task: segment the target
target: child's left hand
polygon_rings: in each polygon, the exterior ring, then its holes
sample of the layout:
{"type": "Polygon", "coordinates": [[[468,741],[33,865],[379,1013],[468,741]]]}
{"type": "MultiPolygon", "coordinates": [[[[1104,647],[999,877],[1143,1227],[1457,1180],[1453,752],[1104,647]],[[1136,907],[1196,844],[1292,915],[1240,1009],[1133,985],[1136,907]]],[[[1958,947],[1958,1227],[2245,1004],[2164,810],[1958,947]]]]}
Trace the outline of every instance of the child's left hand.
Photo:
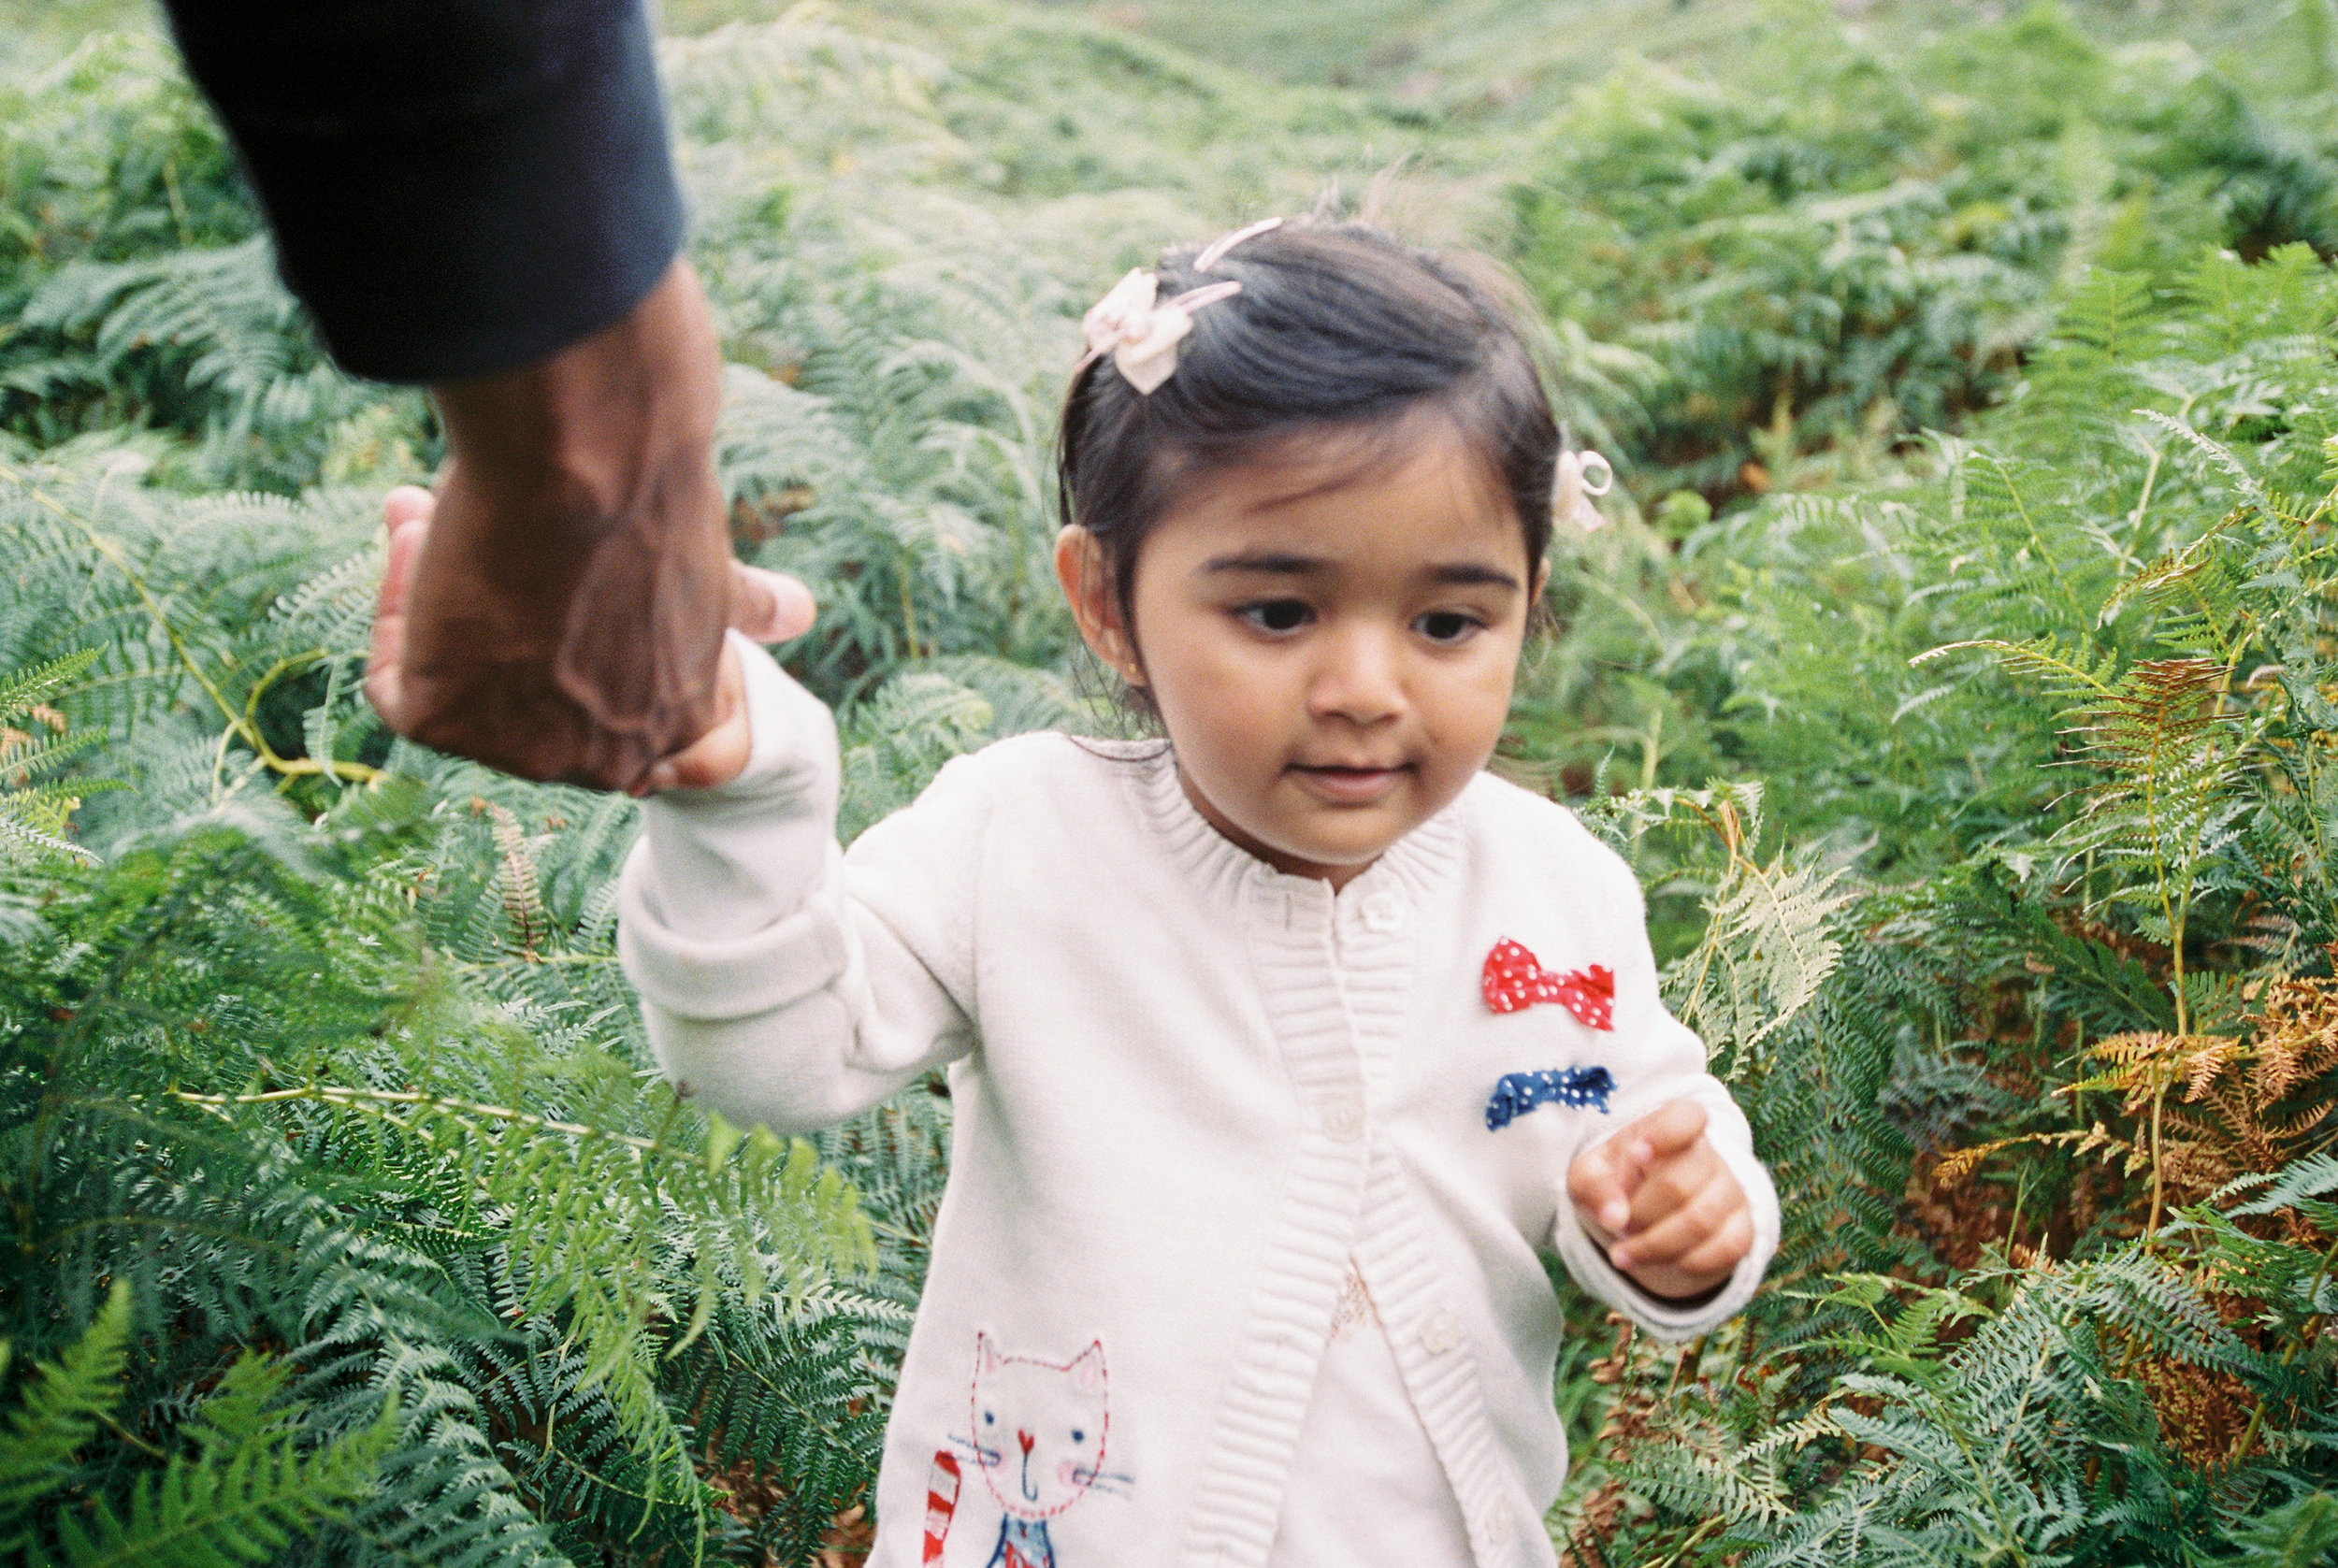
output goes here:
{"type": "Polygon", "coordinates": [[[1696,1101],[1681,1099],[1650,1113],[1577,1157],[1568,1172],[1568,1193],[1588,1233],[1606,1250],[1611,1263],[1653,1296],[1681,1300],[1707,1294],[1725,1281],[1753,1245],[1753,1219],[1746,1195],[1705,1135],[1707,1110],[1696,1101]]]}

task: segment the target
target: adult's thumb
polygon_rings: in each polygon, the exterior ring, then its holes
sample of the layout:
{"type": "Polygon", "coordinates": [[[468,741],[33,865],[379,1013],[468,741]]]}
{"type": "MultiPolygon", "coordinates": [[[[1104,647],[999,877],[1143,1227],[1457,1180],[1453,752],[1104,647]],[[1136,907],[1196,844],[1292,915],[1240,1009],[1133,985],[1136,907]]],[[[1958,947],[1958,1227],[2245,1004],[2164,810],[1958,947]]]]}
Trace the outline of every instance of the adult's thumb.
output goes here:
{"type": "Polygon", "coordinates": [[[808,588],[796,578],[734,561],[731,589],[731,625],[755,642],[769,643],[788,640],[808,631],[816,619],[816,605],[808,588]]]}

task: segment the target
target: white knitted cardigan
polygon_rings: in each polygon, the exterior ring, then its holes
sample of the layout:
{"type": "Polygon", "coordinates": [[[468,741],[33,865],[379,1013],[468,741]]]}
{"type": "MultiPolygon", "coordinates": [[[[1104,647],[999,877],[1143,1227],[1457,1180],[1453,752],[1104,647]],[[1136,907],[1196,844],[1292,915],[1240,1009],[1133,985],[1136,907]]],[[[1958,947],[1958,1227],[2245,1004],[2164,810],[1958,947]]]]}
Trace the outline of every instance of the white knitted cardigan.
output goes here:
{"type": "Polygon", "coordinates": [[[1586,1287],[1660,1336],[1702,1332],[1745,1304],[1777,1244],[1778,1204],[1741,1114],[1658,998],[1640,892],[1625,866],[1562,808],[1486,774],[1344,888],[1279,873],[1220,837],[1190,805],[1162,748],[1028,734],[952,762],[917,801],[836,850],[834,729],[824,708],[745,646],[756,742],[747,773],[724,790],[656,798],[621,883],[620,949],[666,1074],[700,1104],[787,1132],[844,1118],[946,1063],[955,1115],[951,1174],[885,1446],[873,1568],[917,1563],[931,1487],[1002,1485],[999,1453],[974,1429],[978,1359],[1093,1377],[1109,1415],[1094,1487],[1042,1522],[1060,1568],[1261,1568],[1351,1256],[1462,1510],[1479,1568],[1555,1561],[1541,1521],[1566,1470],[1551,1385],[1562,1322],[1537,1252],[1552,1248],[1586,1287]],[[1753,1201],[1756,1244],[1716,1300],[1684,1312],[1646,1296],[1609,1266],[1563,1196],[1576,1149],[1677,1097],[1706,1104],[1711,1139],[1753,1201]],[[1594,1029],[1550,1003],[1496,1014],[1480,994],[1481,967],[1506,938],[1557,973],[1602,964],[1614,973],[1613,1029],[1594,1029]],[[1614,1081],[1604,1108],[1548,1102],[1490,1128],[1489,1100],[1506,1075],[1601,1066],[1614,1081]]]}

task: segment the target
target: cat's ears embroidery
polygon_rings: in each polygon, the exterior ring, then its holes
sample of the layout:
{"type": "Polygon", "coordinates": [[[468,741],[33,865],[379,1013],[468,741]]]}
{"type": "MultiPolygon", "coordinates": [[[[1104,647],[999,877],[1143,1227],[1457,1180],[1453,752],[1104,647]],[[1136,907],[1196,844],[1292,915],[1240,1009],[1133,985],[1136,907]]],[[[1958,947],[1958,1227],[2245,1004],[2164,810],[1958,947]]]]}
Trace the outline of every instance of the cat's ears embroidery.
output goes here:
{"type": "MultiPolygon", "coordinates": [[[[1070,1361],[1055,1368],[1070,1374],[1082,1392],[1094,1392],[1107,1386],[1107,1372],[1101,1339],[1094,1339],[1089,1346],[1070,1361]]],[[[1006,1359],[1029,1359],[1003,1356],[986,1331],[976,1331],[976,1377],[986,1377],[995,1374],[1006,1359]]]]}
{"type": "Polygon", "coordinates": [[[1607,1115],[1607,1100],[1616,1087],[1610,1072],[1604,1066],[1593,1065],[1504,1075],[1498,1082],[1484,1112],[1487,1129],[1497,1131],[1511,1121],[1543,1104],[1556,1103],[1572,1108],[1592,1107],[1607,1115]]]}
{"type": "Polygon", "coordinates": [[[1504,937],[1491,950],[1481,970],[1481,992],[1488,1008],[1495,1014],[1516,1013],[1542,1001],[1561,1005],[1582,1024],[1598,1030],[1613,1030],[1614,981],[1611,970],[1598,964],[1559,974],[1543,970],[1533,953],[1519,942],[1504,937]]]}

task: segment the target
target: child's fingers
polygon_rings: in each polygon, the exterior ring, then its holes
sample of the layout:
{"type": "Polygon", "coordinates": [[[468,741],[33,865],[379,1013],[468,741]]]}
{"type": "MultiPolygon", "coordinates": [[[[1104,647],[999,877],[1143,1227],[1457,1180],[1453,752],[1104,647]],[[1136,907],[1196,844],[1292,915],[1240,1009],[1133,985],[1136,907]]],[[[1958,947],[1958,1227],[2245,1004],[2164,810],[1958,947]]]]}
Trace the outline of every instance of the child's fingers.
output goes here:
{"type": "Polygon", "coordinates": [[[1648,1173],[1676,1149],[1694,1143],[1701,1135],[1705,1117],[1703,1107],[1692,1100],[1672,1101],[1625,1126],[1576,1162],[1579,1167],[1588,1158],[1598,1158],[1612,1180],[1614,1191],[1602,1193],[1597,1205],[1579,1200],[1579,1206],[1595,1215],[1612,1234],[1649,1218],[1639,1214],[1642,1187],[1648,1173]]]}
{"type": "Polygon", "coordinates": [[[1676,1267],[1689,1273],[1711,1276],[1732,1271],[1753,1247],[1753,1223],[1750,1209],[1740,1207],[1729,1216],[1719,1230],[1678,1260],[1676,1267]]]}
{"type": "Polygon", "coordinates": [[[1625,1249],[1622,1258],[1612,1249],[1609,1259],[1658,1295],[1685,1296],[1700,1293],[1731,1273],[1753,1245],[1753,1224],[1750,1211],[1741,1208],[1729,1214],[1714,1230],[1675,1259],[1663,1260],[1638,1256],[1625,1249]]]}
{"type": "Polygon", "coordinates": [[[752,754],[752,731],[746,709],[744,679],[736,651],[725,647],[718,669],[718,718],[714,726],[691,744],[654,764],[628,791],[639,798],[668,789],[698,789],[718,787],[739,777],[752,754]]]}
{"type": "Polygon", "coordinates": [[[1620,1165],[1623,1154],[1613,1139],[1582,1152],[1570,1165],[1567,1181],[1569,1199],[1579,1210],[1610,1234],[1620,1233],[1629,1223],[1631,1195],[1620,1165]]]}
{"type": "Polygon", "coordinates": [[[731,592],[731,624],[752,640],[768,643],[789,640],[810,629],[817,615],[814,597],[805,584],[792,577],[734,561],[731,592]]]}
{"type": "Polygon", "coordinates": [[[1705,1106],[1695,1100],[1672,1100],[1635,1121],[1625,1131],[1634,1137],[1636,1145],[1643,1151],[1642,1166],[1652,1166],[1696,1144],[1703,1135],[1709,1119],[1705,1106]]]}
{"type": "Polygon", "coordinates": [[[1609,1250],[1610,1260],[1621,1269],[1680,1262],[1719,1232],[1746,1206],[1743,1192],[1737,1180],[1715,1159],[1707,1175],[1685,1199],[1641,1228],[1636,1228],[1609,1250]]]}
{"type": "Polygon", "coordinates": [[[1701,1138],[1688,1149],[1658,1158],[1647,1167],[1633,1190],[1628,1230],[1635,1234],[1644,1233],[1689,1204],[1717,1180],[1727,1179],[1725,1166],[1710,1143],[1701,1138]]]}

